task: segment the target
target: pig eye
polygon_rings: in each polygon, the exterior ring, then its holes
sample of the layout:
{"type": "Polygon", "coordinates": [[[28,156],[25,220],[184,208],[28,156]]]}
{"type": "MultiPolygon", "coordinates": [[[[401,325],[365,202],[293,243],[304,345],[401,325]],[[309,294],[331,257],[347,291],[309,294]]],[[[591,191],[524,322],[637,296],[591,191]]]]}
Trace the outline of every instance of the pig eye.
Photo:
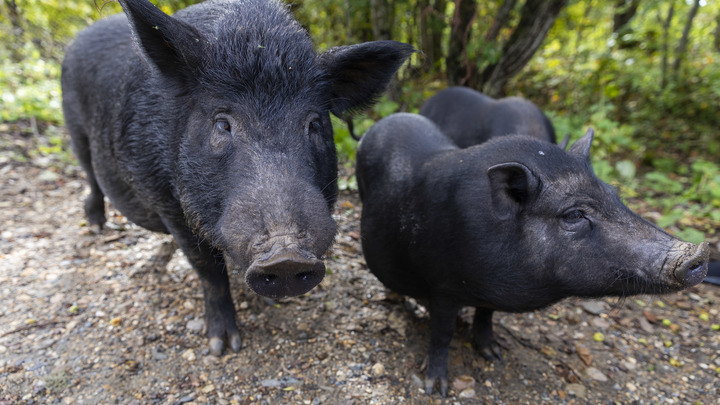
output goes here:
{"type": "Polygon", "coordinates": [[[306,123],[305,132],[307,136],[313,136],[321,133],[322,129],[322,123],[318,114],[313,113],[307,118],[306,123]]]}
{"type": "Polygon", "coordinates": [[[577,223],[585,219],[586,219],[584,212],[580,210],[573,210],[563,215],[563,220],[569,223],[577,223]]]}
{"type": "Polygon", "coordinates": [[[231,132],[231,128],[230,124],[227,120],[223,119],[220,119],[216,120],[215,125],[216,130],[223,132],[231,132]]]}
{"type": "Polygon", "coordinates": [[[213,149],[215,153],[220,153],[225,150],[229,143],[231,138],[231,126],[227,118],[216,118],[214,125],[214,129],[210,137],[210,145],[213,149]]]}

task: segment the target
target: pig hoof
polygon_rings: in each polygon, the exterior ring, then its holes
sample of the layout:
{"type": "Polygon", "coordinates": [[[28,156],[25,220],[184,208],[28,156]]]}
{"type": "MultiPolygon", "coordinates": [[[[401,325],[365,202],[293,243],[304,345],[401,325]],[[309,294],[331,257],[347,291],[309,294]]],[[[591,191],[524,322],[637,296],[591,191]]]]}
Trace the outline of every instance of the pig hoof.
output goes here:
{"type": "Polygon", "coordinates": [[[102,200],[99,202],[90,195],[85,201],[84,207],[86,216],[88,221],[91,225],[99,227],[100,230],[102,230],[106,221],[104,206],[104,201],[102,200]]]}
{"type": "Polygon", "coordinates": [[[230,347],[233,352],[238,353],[241,348],[241,340],[239,334],[235,334],[230,337],[229,342],[230,347]]]}
{"type": "MultiPolygon", "coordinates": [[[[214,336],[210,338],[209,345],[209,349],[211,354],[216,357],[221,357],[225,347],[225,341],[219,337],[214,336]]],[[[241,340],[239,333],[232,333],[229,337],[227,342],[231,350],[236,353],[240,350],[242,345],[241,340]]]]}
{"type": "Polygon", "coordinates": [[[222,355],[224,344],[223,340],[217,337],[214,337],[210,338],[209,346],[210,352],[213,356],[219,357],[222,355]]]}
{"type": "Polygon", "coordinates": [[[502,351],[499,345],[495,343],[481,347],[479,350],[480,355],[486,360],[491,362],[496,360],[502,362],[502,351]]]}
{"type": "Polygon", "coordinates": [[[446,397],[448,385],[447,372],[446,370],[434,370],[430,369],[427,373],[424,383],[425,383],[425,391],[427,395],[432,395],[434,390],[435,383],[439,380],[440,386],[440,393],[442,397],[446,397]]]}

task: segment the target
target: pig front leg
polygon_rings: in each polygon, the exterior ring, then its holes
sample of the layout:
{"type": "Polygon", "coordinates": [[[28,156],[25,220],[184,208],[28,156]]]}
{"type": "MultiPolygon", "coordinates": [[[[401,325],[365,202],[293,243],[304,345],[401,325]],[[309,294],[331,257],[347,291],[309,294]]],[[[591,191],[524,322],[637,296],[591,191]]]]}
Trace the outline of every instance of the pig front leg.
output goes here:
{"type": "Polygon", "coordinates": [[[197,273],[201,280],[204,294],[205,318],[209,340],[209,350],[215,356],[220,356],[227,344],[235,353],[241,349],[241,340],[235,317],[236,313],[232,299],[226,264],[222,253],[201,240],[187,228],[180,229],[169,227],[176,241],[185,254],[188,260],[197,273]]]}
{"type": "Polygon", "coordinates": [[[210,353],[220,357],[226,344],[236,353],[241,349],[241,340],[235,317],[236,313],[230,291],[230,286],[224,261],[221,257],[215,260],[224,262],[198,273],[202,280],[205,308],[205,319],[208,332],[210,353]]]}
{"type": "Polygon", "coordinates": [[[493,310],[479,307],[476,307],[472,327],[473,341],[475,348],[480,354],[484,358],[489,361],[498,360],[502,360],[501,349],[494,337],[492,322],[493,310]]]}
{"type": "Polygon", "coordinates": [[[428,354],[428,364],[425,382],[425,388],[426,394],[431,395],[433,391],[436,381],[440,381],[440,393],[444,398],[447,394],[448,380],[447,364],[449,348],[456,325],[456,320],[460,307],[440,300],[431,299],[429,307],[431,332],[431,339],[428,354]]]}

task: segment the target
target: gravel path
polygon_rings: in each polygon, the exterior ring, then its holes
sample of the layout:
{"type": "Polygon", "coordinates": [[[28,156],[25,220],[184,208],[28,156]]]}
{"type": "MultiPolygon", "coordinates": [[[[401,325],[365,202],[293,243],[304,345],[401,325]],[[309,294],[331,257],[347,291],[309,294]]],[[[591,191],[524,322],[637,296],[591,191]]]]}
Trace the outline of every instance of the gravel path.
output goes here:
{"type": "Polygon", "coordinates": [[[422,366],[430,332],[426,313],[386,290],[367,270],[358,243],[360,204],[355,193],[341,193],[335,217],[341,230],[326,262],[330,272],[321,285],[302,297],[275,301],[257,296],[240,283],[233,290],[244,341],[242,352],[217,358],[209,355],[203,334],[202,297],[198,279],[180,252],[176,252],[165,267],[156,253],[170,241],[167,236],[150,233],[127,222],[118,212],[110,211],[111,228],[96,236],[85,225],[81,202],[87,193],[81,172],[73,165],[34,152],[43,141],[6,125],[0,128],[0,176],[3,180],[0,209],[0,404],[350,404],[448,403],[533,404],[637,403],[720,404],[720,288],[704,284],[680,293],[659,297],[644,296],[593,301],[572,299],[531,314],[496,314],[494,327],[505,350],[503,362],[490,363],[474,353],[470,343],[471,310],[463,311],[450,351],[450,394],[444,401],[421,390],[422,366]]]}

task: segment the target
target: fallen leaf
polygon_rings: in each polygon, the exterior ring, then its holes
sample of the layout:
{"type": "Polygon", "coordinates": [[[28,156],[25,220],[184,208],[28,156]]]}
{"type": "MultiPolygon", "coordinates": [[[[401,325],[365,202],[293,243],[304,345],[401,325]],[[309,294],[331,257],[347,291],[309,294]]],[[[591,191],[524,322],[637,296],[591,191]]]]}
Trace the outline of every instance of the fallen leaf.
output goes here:
{"type": "Polygon", "coordinates": [[[475,381],[473,377],[468,375],[461,375],[454,379],[452,383],[452,387],[456,392],[460,392],[469,388],[474,387],[475,381]]]}
{"type": "Polygon", "coordinates": [[[576,350],[578,355],[583,362],[586,366],[590,366],[592,363],[593,357],[589,349],[585,346],[581,344],[576,342],[575,345],[576,350]]]}

